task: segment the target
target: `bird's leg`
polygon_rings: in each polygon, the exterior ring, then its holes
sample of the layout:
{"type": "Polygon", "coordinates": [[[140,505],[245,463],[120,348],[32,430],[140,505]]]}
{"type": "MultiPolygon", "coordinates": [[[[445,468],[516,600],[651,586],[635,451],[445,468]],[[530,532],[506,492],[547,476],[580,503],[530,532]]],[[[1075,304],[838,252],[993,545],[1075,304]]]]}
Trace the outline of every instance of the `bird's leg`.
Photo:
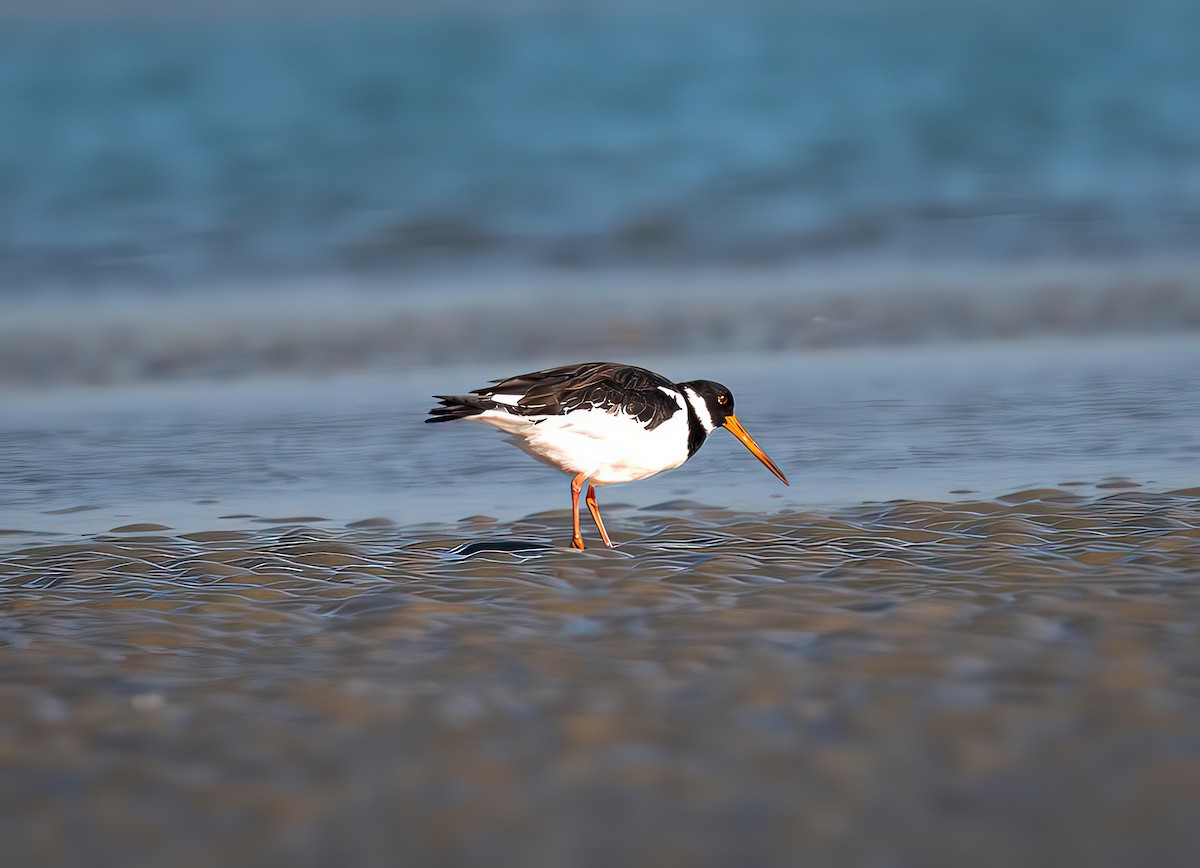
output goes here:
{"type": "Polygon", "coordinates": [[[582,550],[586,548],[585,547],[581,532],[578,508],[578,500],[585,478],[585,474],[581,473],[572,478],[571,484],[573,527],[573,532],[572,547],[582,550]]]}
{"type": "Polygon", "coordinates": [[[594,486],[589,484],[585,500],[598,529],[606,546],[613,547],[613,544],[608,535],[605,528],[600,515],[595,495],[594,486]]]}

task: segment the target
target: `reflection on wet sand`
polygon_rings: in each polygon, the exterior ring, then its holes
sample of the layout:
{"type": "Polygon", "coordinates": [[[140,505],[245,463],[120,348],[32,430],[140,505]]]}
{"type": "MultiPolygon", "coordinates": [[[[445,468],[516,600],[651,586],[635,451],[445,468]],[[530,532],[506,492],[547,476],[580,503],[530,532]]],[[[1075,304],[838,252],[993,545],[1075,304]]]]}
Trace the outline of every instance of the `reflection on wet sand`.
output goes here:
{"type": "Polygon", "coordinates": [[[1200,791],[1198,621],[1200,610],[1200,489],[1084,496],[1050,486],[987,502],[899,502],[761,516],[682,502],[613,511],[609,524],[619,549],[576,552],[559,546],[570,518],[557,510],[503,525],[484,516],[418,531],[376,520],[339,528],[287,524],[183,534],[145,526],[0,554],[5,780],[22,805],[4,821],[23,827],[13,862],[103,860],[135,842],[147,864],[240,864],[281,857],[320,862],[319,849],[374,861],[471,860],[497,864],[795,864],[803,857],[887,864],[901,852],[922,852],[922,864],[1121,864],[1153,852],[1170,862],[1200,846],[1194,797],[1200,791]]]}

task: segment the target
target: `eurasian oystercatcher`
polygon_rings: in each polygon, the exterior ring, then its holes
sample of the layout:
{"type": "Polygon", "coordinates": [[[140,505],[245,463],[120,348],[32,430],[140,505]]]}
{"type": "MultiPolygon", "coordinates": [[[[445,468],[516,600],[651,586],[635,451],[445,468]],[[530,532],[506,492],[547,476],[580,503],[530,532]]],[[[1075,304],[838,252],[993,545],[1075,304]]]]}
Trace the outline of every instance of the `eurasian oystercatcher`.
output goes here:
{"type": "Polygon", "coordinates": [[[643,368],[612,363],[592,362],[547,369],[500,380],[464,395],[433,396],[441,401],[425,422],[443,422],[463,418],[485,422],[508,434],[511,442],[535,458],[573,475],[571,482],[573,525],[572,547],[584,549],[578,510],[579,493],[587,483],[586,502],[606,546],[612,546],[598,509],[593,486],[636,481],[679,466],[692,456],[717,427],[726,427],[785,485],[786,477],[744,429],[733,412],[735,400],[727,387],[707,379],[677,383],[643,368]]]}

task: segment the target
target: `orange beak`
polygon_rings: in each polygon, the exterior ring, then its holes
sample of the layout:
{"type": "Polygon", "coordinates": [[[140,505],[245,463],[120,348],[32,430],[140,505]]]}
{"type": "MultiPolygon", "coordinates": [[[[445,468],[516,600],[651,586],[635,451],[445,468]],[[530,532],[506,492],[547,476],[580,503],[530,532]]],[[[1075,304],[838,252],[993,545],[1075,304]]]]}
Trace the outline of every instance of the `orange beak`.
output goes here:
{"type": "Polygon", "coordinates": [[[745,430],[735,415],[731,414],[725,418],[724,426],[737,438],[777,477],[786,485],[789,484],[785,476],[745,430]]]}

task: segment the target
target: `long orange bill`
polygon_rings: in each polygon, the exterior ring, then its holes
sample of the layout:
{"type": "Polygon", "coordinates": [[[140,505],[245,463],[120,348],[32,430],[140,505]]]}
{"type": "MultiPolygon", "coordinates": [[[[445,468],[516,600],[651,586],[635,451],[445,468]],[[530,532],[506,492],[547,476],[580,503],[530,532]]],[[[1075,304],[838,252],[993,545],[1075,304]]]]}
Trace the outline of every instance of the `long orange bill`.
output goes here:
{"type": "Polygon", "coordinates": [[[789,485],[786,477],[746,431],[734,414],[727,416],[724,425],[737,438],[777,477],[786,485],[789,485]]]}

